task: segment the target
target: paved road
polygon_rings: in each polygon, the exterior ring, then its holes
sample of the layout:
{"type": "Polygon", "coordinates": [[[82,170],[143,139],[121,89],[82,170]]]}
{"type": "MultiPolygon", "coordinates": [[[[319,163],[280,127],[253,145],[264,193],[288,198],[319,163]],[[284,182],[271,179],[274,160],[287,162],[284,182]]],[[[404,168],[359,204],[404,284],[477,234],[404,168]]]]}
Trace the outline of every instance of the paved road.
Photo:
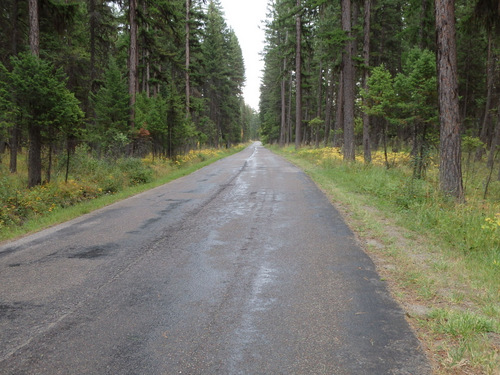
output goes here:
{"type": "Polygon", "coordinates": [[[373,375],[396,374],[430,374],[430,367],[400,309],[390,297],[373,264],[357,245],[351,232],[327,199],[300,170],[256,144],[243,151],[178,180],[62,225],[0,247],[0,374],[336,374],[373,375]]]}

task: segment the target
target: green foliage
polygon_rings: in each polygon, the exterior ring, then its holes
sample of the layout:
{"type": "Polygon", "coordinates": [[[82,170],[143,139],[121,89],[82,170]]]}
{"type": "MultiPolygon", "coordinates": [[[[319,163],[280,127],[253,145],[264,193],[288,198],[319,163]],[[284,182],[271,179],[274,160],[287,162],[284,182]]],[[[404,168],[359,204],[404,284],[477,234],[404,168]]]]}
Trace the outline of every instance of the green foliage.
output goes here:
{"type": "Polygon", "coordinates": [[[321,118],[317,117],[309,121],[309,125],[314,129],[317,130],[321,129],[324,125],[324,121],[321,118]]]}
{"type": "Polygon", "coordinates": [[[495,320],[487,318],[471,312],[466,311],[462,312],[456,311],[449,311],[441,309],[436,309],[430,313],[429,318],[434,319],[434,328],[437,332],[449,334],[456,337],[467,337],[473,335],[487,333],[500,333],[500,326],[495,320]]]}
{"type": "Polygon", "coordinates": [[[471,153],[475,151],[479,148],[485,148],[485,144],[478,137],[464,136],[462,138],[462,150],[466,153],[471,153]]]}
{"type": "Polygon", "coordinates": [[[13,68],[9,76],[9,82],[12,86],[11,91],[12,101],[17,107],[26,126],[37,126],[46,131],[55,128],[68,134],[78,123],[83,116],[78,100],[66,87],[67,78],[61,69],[55,70],[51,64],[28,53],[13,57],[11,61],[13,68]]]}
{"type": "Polygon", "coordinates": [[[400,110],[398,120],[403,123],[410,123],[415,121],[437,125],[438,121],[437,106],[437,85],[435,55],[428,50],[413,49],[409,52],[405,62],[403,72],[397,75],[394,82],[395,91],[399,99],[397,106],[400,110]]]}
{"type": "Polygon", "coordinates": [[[128,123],[130,112],[128,89],[126,81],[123,77],[115,60],[111,58],[108,68],[105,73],[105,79],[103,85],[92,98],[96,116],[95,121],[95,125],[89,127],[88,136],[89,141],[99,145],[102,150],[106,153],[114,153],[113,151],[119,150],[129,143],[129,128],[128,123]]]}
{"type": "Polygon", "coordinates": [[[367,90],[362,90],[362,97],[365,99],[363,109],[367,113],[373,116],[390,117],[392,114],[392,110],[394,106],[396,98],[394,87],[393,79],[391,74],[383,64],[373,69],[368,80],[367,90]]]}
{"type": "Polygon", "coordinates": [[[148,130],[153,134],[162,135],[166,134],[168,128],[167,125],[167,118],[168,106],[166,101],[161,94],[153,97],[149,97],[144,92],[137,95],[135,107],[136,113],[136,122],[137,126],[148,130]]]}
{"type": "Polygon", "coordinates": [[[142,163],[141,159],[135,158],[125,158],[118,160],[117,165],[121,172],[128,178],[131,185],[142,184],[150,182],[153,180],[153,170],[148,166],[142,163]]]}
{"type": "MultiPolygon", "coordinates": [[[[3,173],[0,178],[0,238],[5,239],[29,221],[35,219],[39,224],[40,218],[49,216],[56,211],[63,213],[62,209],[78,205],[84,202],[92,201],[98,198],[117,194],[129,189],[141,190],[141,186],[153,182],[164,183],[189,171],[192,171],[206,164],[241,150],[241,146],[228,150],[219,150],[207,149],[192,151],[175,161],[166,159],[154,159],[150,156],[144,159],[132,158],[108,159],[96,157],[87,145],[82,144],[76,148],[75,153],[70,157],[71,169],[71,175],[66,183],[61,177],[66,164],[65,156],[56,162],[55,175],[51,182],[28,189],[23,182],[23,176],[19,175],[3,173]]],[[[0,171],[4,171],[8,168],[0,162],[0,171]]]]}
{"type": "MultiPolygon", "coordinates": [[[[208,117],[215,126],[216,133],[213,140],[216,146],[222,143],[227,146],[241,141],[240,106],[242,87],[245,79],[242,52],[237,38],[233,30],[228,28],[224,19],[222,11],[218,2],[210,2],[207,12],[207,20],[205,34],[201,47],[204,59],[203,72],[205,83],[203,88],[207,102],[207,107],[204,114],[208,117]]],[[[184,124],[184,133],[189,134],[191,129],[184,124]]]]}
{"type": "Polygon", "coordinates": [[[17,108],[12,101],[13,99],[11,95],[9,81],[9,72],[1,62],[0,64],[0,137],[6,136],[9,128],[14,124],[17,108]]]}

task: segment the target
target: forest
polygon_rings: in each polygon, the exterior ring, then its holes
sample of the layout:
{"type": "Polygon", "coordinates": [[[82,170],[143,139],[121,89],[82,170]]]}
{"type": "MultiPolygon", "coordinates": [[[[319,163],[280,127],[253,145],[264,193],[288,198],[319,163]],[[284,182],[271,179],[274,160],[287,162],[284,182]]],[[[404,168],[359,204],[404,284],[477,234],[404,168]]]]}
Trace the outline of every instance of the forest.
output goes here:
{"type": "Polygon", "coordinates": [[[219,1],[181,0],[133,0],[127,1],[85,0],[4,0],[0,6],[0,156],[9,153],[9,172],[15,174],[18,170],[18,160],[23,151],[27,153],[28,187],[50,182],[52,169],[66,159],[67,164],[77,148],[84,146],[97,158],[115,160],[122,157],[142,157],[149,154],[159,158],[172,158],[203,147],[228,147],[257,137],[257,114],[244,101],[242,96],[245,74],[241,48],[233,30],[227,26],[219,1]]]}
{"type": "Polygon", "coordinates": [[[497,0],[460,0],[456,1],[406,0],[347,0],[335,1],[309,0],[275,0],[270,3],[266,25],[265,69],[262,83],[260,109],[262,141],[269,143],[304,145],[342,147],[344,160],[355,160],[355,152],[360,152],[365,162],[370,164],[372,150],[384,150],[388,167],[387,151],[407,150],[411,153],[414,178],[424,177],[432,155],[440,155],[440,187],[443,192],[463,201],[461,148],[472,149],[476,161],[484,160],[493,169],[500,133],[500,79],[498,66],[499,48],[499,5],[497,0]]]}
{"type": "Polygon", "coordinates": [[[54,163],[70,159],[76,148],[84,144],[97,158],[140,157],[148,154],[171,159],[200,147],[226,147],[260,137],[264,143],[341,147],[345,160],[353,160],[360,149],[365,162],[370,163],[372,150],[411,150],[414,177],[422,179],[433,154],[440,154],[440,184],[442,191],[463,201],[461,148],[474,149],[474,161],[484,160],[493,171],[500,134],[498,55],[499,8],[497,0],[462,0],[458,1],[402,0],[269,0],[267,17],[263,24],[266,34],[259,114],[244,102],[241,89],[245,83],[245,70],[241,47],[233,30],[227,26],[219,0],[139,0],[117,1],[95,0],[4,0],[0,6],[0,156],[9,151],[9,171],[16,174],[19,153],[27,149],[28,187],[50,181],[54,163]]]}

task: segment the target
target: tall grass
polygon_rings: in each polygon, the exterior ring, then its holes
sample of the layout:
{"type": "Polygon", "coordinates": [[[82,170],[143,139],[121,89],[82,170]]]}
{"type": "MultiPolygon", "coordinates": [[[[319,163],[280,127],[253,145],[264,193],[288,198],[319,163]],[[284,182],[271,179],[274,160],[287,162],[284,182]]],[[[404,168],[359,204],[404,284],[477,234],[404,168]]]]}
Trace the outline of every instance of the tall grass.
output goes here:
{"type": "Polygon", "coordinates": [[[341,158],[340,150],[331,148],[323,149],[303,149],[296,152],[288,148],[282,151],[290,155],[306,160],[323,169],[323,173],[338,185],[354,193],[370,196],[378,206],[383,206],[397,214],[398,223],[410,229],[431,234],[452,250],[467,257],[493,272],[500,272],[500,181],[495,181],[490,184],[489,199],[482,199],[484,191],[480,188],[487,178],[485,168],[478,164],[473,181],[469,176],[469,186],[466,204],[457,204],[439,193],[437,182],[437,166],[434,162],[425,179],[413,179],[409,154],[404,152],[391,153],[388,160],[392,160],[392,168],[384,167],[381,153],[375,152],[372,164],[367,165],[362,162],[344,163],[341,158]]]}
{"type": "Polygon", "coordinates": [[[0,164],[0,240],[8,239],[68,219],[160,184],[165,183],[237,151],[241,150],[243,146],[239,146],[232,149],[217,150],[211,149],[195,150],[174,159],[154,158],[150,155],[142,159],[136,158],[104,159],[98,158],[86,147],[79,147],[70,159],[69,177],[66,181],[66,161],[65,156],[55,160],[51,181],[30,189],[26,188],[27,172],[25,154],[19,155],[17,174],[8,173],[8,158],[4,158],[0,164]]]}

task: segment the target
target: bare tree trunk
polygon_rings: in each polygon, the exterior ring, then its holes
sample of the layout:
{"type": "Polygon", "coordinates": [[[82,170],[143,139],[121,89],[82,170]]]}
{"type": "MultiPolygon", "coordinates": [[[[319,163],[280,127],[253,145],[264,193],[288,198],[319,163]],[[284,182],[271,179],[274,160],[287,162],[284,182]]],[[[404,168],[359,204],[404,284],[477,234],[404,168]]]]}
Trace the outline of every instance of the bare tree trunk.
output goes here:
{"type": "Polygon", "coordinates": [[[424,43],[425,35],[425,18],[427,13],[428,5],[428,0],[422,0],[421,5],[420,23],[419,38],[419,46],[420,50],[425,48],[425,41],[424,43]]]}
{"type": "Polygon", "coordinates": [[[90,44],[90,71],[91,91],[95,83],[96,77],[96,44],[97,17],[96,10],[96,0],[89,0],[89,26],[90,38],[89,42],[90,44]]]}
{"type": "Polygon", "coordinates": [[[286,144],[289,145],[292,141],[292,101],[293,103],[292,97],[293,93],[292,92],[293,79],[292,74],[293,73],[289,72],[289,88],[287,114],[287,137],[286,144]]]}
{"type": "Polygon", "coordinates": [[[19,140],[18,142],[18,137],[19,131],[17,123],[16,125],[15,125],[11,128],[10,133],[10,158],[9,169],[11,173],[16,173],[17,171],[17,162],[18,146],[19,140]]]}
{"type": "Polygon", "coordinates": [[[488,155],[488,159],[487,164],[488,168],[493,168],[494,160],[495,156],[497,152],[497,148],[499,144],[500,138],[500,97],[499,100],[499,108],[497,117],[497,121],[495,126],[494,135],[493,133],[490,149],[490,151],[488,155]]]}
{"type": "Polygon", "coordinates": [[[317,112],[316,117],[321,119],[322,115],[322,111],[323,87],[323,65],[321,60],[319,66],[318,79],[317,100],[317,112]]]}
{"type": "MultiPolygon", "coordinates": [[[[281,117],[280,138],[279,143],[280,147],[283,147],[285,143],[286,133],[286,79],[284,75],[281,79],[281,90],[280,94],[281,104],[281,117]]],[[[284,65],[286,64],[285,62],[284,65]]]]}
{"type": "Polygon", "coordinates": [[[328,84],[326,92],[325,118],[325,130],[324,145],[326,148],[330,136],[332,108],[332,102],[334,91],[334,81],[333,83],[334,75],[334,71],[332,68],[330,71],[330,75],[327,80],[328,84]]]}
{"type": "Polygon", "coordinates": [[[41,184],[41,170],[42,166],[41,161],[41,152],[42,142],[41,131],[40,127],[32,124],[28,129],[30,142],[29,146],[28,163],[28,187],[30,188],[35,186],[41,184]]]}
{"type": "MultiPolygon", "coordinates": [[[[487,137],[490,120],[490,115],[491,101],[493,86],[495,67],[495,60],[493,55],[493,48],[492,33],[490,30],[488,33],[488,47],[487,70],[487,91],[485,107],[482,124],[481,130],[479,138],[483,143],[487,144],[487,137]]],[[[476,161],[478,161],[483,157],[484,148],[479,147],[476,152],[476,161]]]]}
{"type": "MultiPolygon", "coordinates": [[[[28,187],[32,187],[41,184],[41,146],[42,144],[41,131],[40,127],[32,123],[29,127],[28,131],[30,146],[29,144],[28,165],[28,187]]],[[[31,52],[34,56],[39,57],[39,27],[38,4],[38,0],[29,0],[29,9],[30,31],[29,35],[30,49],[31,52]]]]}
{"type": "Polygon", "coordinates": [[[13,56],[17,55],[18,35],[19,30],[18,29],[18,1],[20,0],[13,0],[12,7],[12,11],[11,15],[12,21],[11,45],[11,49],[12,53],[13,56]]]}
{"type": "Polygon", "coordinates": [[[146,71],[145,84],[146,88],[145,89],[146,95],[149,99],[150,97],[151,90],[150,87],[150,81],[151,77],[150,68],[150,51],[148,50],[146,50],[146,71]]]}
{"type": "MultiPolygon", "coordinates": [[[[11,128],[10,133],[10,157],[9,170],[12,174],[17,172],[17,165],[18,143],[19,143],[18,139],[19,129],[17,124],[11,128]]],[[[18,0],[14,0],[12,6],[12,11],[11,15],[12,19],[12,36],[11,43],[12,53],[14,56],[17,55],[17,51],[18,27],[18,0]]]]}
{"type": "Polygon", "coordinates": [[[46,174],[45,183],[50,183],[51,179],[52,160],[53,148],[53,147],[52,143],[49,144],[48,153],[48,163],[47,168],[45,172],[46,174]]]}
{"type": "Polygon", "coordinates": [[[301,147],[302,135],[301,131],[302,125],[302,74],[301,69],[301,38],[302,34],[301,9],[301,0],[297,0],[296,31],[296,125],[295,149],[299,149],[301,147]]]}
{"type": "MultiPolygon", "coordinates": [[[[145,35],[142,41],[143,45],[142,52],[142,58],[144,69],[143,67],[142,84],[142,91],[146,93],[146,98],[150,98],[150,57],[150,52],[148,44],[145,35]]],[[[147,17],[147,11],[148,13],[147,5],[146,1],[143,1],[143,17],[147,17]]],[[[149,32],[149,24],[146,24],[146,31],[149,32]]]]}
{"type": "Polygon", "coordinates": [[[437,66],[439,90],[440,128],[440,188],[443,193],[455,197],[459,202],[464,200],[461,164],[461,147],[457,66],[455,31],[455,21],[454,0],[436,0],[435,5],[437,40],[437,66]]]}
{"type": "Polygon", "coordinates": [[[38,0],[29,0],[29,17],[30,27],[29,38],[30,50],[33,55],[39,57],[39,21],[38,4],[38,0]]]}
{"type": "MultiPolygon", "coordinates": [[[[286,132],[287,128],[286,119],[286,82],[287,78],[286,74],[287,68],[287,60],[286,55],[283,59],[283,66],[281,82],[281,125],[279,145],[282,147],[284,146],[286,139],[286,132]]],[[[287,30],[285,40],[285,46],[288,42],[288,32],[287,30]]]]}
{"type": "MultiPolygon", "coordinates": [[[[368,87],[369,72],[370,56],[370,29],[371,7],[371,0],[364,0],[364,32],[363,55],[364,62],[363,87],[366,90],[368,87]]],[[[372,158],[371,157],[370,132],[370,116],[365,112],[363,112],[363,141],[364,159],[365,163],[371,163],[372,158]]]]}
{"type": "Polygon", "coordinates": [[[185,77],[186,85],[185,89],[186,101],[186,119],[190,119],[190,97],[191,93],[190,82],[190,16],[191,0],[186,0],[186,12],[185,39],[186,37],[185,44],[185,52],[186,56],[185,67],[185,77]]]}
{"type": "Polygon", "coordinates": [[[343,105],[344,99],[344,89],[343,74],[344,73],[340,72],[337,98],[336,99],[336,118],[334,126],[334,130],[333,145],[335,147],[340,147],[342,143],[341,141],[340,132],[344,130],[344,109],[343,105]]]}
{"type": "MultiPolygon", "coordinates": [[[[319,67],[317,95],[316,94],[317,100],[317,105],[316,118],[320,119],[322,118],[323,90],[323,65],[321,60],[319,66],[319,67]]],[[[314,133],[315,139],[315,148],[319,148],[321,127],[317,126],[314,129],[315,135],[314,133]]],[[[313,129],[310,130],[313,131],[313,129]]]]}
{"type": "Polygon", "coordinates": [[[343,81],[344,85],[343,89],[344,95],[343,105],[344,121],[344,160],[353,161],[355,158],[354,135],[354,66],[352,56],[353,48],[354,44],[352,40],[351,23],[351,0],[342,0],[342,27],[348,39],[346,42],[342,61],[343,81]]]}
{"type": "Polygon", "coordinates": [[[130,117],[129,124],[132,130],[135,128],[135,105],[137,89],[138,59],[138,34],[137,9],[137,0],[129,0],[129,15],[130,37],[129,60],[129,84],[130,106],[130,117]]]}

